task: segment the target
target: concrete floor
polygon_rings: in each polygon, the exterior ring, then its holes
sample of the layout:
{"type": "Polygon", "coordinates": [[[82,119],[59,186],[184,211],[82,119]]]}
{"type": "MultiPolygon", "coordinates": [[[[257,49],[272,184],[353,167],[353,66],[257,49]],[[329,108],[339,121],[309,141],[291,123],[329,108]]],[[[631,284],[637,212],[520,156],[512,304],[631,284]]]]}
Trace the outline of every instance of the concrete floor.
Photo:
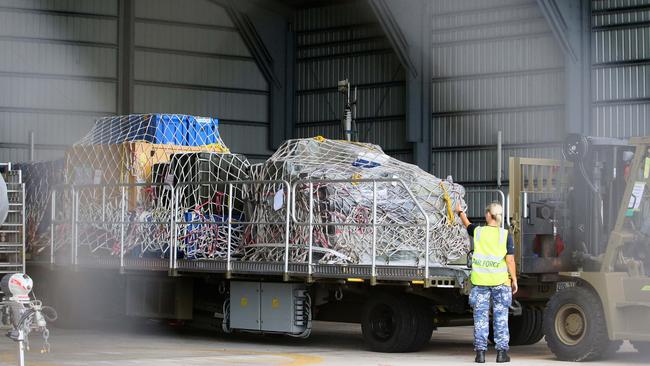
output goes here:
{"type": "MultiPolygon", "coordinates": [[[[359,326],[346,324],[316,323],[311,337],[307,340],[273,336],[233,335],[195,330],[178,330],[162,324],[150,324],[138,327],[130,325],[108,330],[89,330],[53,329],[51,335],[52,353],[40,355],[41,339],[32,335],[32,349],[27,356],[27,365],[36,366],[71,365],[131,365],[146,366],[185,365],[275,365],[293,366],[314,365],[373,365],[377,366],[408,365],[471,365],[473,360],[471,327],[443,328],[435,332],[431,342],[420,352],[408,354],[385,354],[373,353],[365,350],[359,326]]],[[[532,346],[516,347],[511,351],[514,365],[553,365],[572,364],[555,361],[544,342],[532,346]]],[[[643,358],[626,342],[614,359],[588,364],[593,365],[650,365],[650,360],[643,358]]],[[[16,365],[16,344],[5,337],[0,343],[0,365],[16,365]]],[[[494,352],[490,352],[488,361],[493,364],[494,352]]]]}

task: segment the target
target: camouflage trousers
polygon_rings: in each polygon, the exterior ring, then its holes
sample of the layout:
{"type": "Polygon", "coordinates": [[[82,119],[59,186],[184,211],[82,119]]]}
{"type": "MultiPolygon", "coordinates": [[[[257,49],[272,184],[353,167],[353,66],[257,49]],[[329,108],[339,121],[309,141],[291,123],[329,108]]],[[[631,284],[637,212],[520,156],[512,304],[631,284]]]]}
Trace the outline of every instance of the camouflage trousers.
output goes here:
{"type": "Polygon", "coordinates": [[[510,286],[504,285],[498,286],[473,286],[469,298],[469,304],[473,308],[474,324],[474,350],[487,350],[488,342],[490,309],[492,303],[494,317],[493,322],[494,340],[497,350],[509,350],[509,335],[508,318],[509,308],[512,303],[512,291],[510,286]]]}

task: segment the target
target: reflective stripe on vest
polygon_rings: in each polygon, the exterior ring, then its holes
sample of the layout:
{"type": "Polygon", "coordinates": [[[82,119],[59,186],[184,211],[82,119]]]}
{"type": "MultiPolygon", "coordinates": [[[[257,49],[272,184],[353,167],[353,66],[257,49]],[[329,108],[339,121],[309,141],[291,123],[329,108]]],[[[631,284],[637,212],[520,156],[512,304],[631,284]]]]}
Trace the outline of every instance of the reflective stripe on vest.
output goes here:
{"type": "Polygon", "coordinates": [[[472,258],[472,266],[471,281],[473,285],[488,286],[495,286],[507,283],[508,279],[508,271],[505,259],[507,252],[507,238],[508,234],[507,230],[496,227],[485,226],[483,227],[476,227],[474,234],[474,252],[472,258]]]}

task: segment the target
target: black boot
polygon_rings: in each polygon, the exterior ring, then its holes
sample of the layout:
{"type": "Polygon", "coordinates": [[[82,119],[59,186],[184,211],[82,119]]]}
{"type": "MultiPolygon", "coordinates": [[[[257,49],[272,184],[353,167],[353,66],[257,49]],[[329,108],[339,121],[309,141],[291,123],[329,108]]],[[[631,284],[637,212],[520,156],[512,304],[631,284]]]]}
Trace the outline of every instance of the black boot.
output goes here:
{"type": "Polygon", "coordinates": [[[499,363],[505,363],[510,362],[510,358],[506,351],[504,350],[498,350],[497,353],[496,362],[499,363]]]}
{"type": "Polygon", "coordinates": [[[477,350],[476,353],[475,362],[478,363],[485,363],[485,351],[483,350],[477,350]]]}

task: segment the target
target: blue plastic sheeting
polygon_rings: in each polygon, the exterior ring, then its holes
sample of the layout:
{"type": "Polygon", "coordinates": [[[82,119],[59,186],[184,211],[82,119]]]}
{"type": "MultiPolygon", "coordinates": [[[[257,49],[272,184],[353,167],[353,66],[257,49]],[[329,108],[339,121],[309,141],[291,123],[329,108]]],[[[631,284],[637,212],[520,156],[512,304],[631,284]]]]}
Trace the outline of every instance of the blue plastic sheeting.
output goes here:
{"type": "Polygon", "coordinates": [[[381,164],[377,162],[367,160],[363,159],[356,159],[352,164],[352,166],[356,167],[367,168],[374,168],[380,166],[381,166],[381,164]]]}
{"type": "Polygon", "coordinates": [[[164,144],[185,145],[187,140],[187,125],[185,121],[185,116],[179,115],[162,115],[154,114],[147,122],[146,118],[143,122],[129,121],[125,127],[128,128],[126,138],[127,141],[145,141],[157,144],[164,144]]]}
{"type": "Polygon", "coordinates": [[[139,115],[108,117],[98,120],[96,125],[91,132],[92,137],[89,142],[93,144],[113,144],[138,141],[144,141],[156,144],[170,144],[184,146],[199,146],[212,144],[220,142],[220,136],[218,128],[218,119],[214,118],[172,114],[145,114],[139,115]]]}
{"type": "Polygon", "coordinates": [[[217,143],[219,139],[218,122],[217,118],[202,117],[186,116],[186,120],[188,141],[188,146],[199,146],[217,143]]]}

